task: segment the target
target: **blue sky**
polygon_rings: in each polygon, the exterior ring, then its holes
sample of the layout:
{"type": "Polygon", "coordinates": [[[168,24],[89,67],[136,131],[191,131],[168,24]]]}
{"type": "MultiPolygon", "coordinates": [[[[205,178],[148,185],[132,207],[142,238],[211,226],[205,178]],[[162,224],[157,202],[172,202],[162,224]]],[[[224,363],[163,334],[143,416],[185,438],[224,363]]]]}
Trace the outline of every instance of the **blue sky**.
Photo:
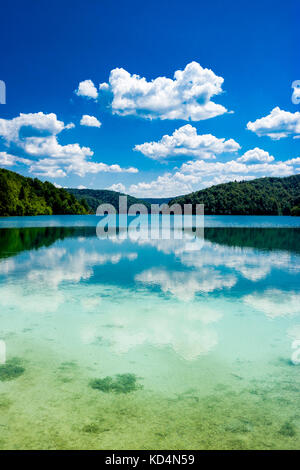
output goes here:
{"type": "Polygon", "coordinates": [[[1,10],[2,22],[0,33],[1,55],[0,79],[6,83],[6,104],[0,104],[0,166],[66,187],[113,188],[138,196],[171,196],[185,193],[225,181],[300,173],[300,106],[298,102],[300,81],[299,30],[297,25],[300,9],[297,0],[277,1],[255,0],[242,6],[236,1],[152,1],[145,4],[139,1],[38,1],[8,1],[1,10]]]}

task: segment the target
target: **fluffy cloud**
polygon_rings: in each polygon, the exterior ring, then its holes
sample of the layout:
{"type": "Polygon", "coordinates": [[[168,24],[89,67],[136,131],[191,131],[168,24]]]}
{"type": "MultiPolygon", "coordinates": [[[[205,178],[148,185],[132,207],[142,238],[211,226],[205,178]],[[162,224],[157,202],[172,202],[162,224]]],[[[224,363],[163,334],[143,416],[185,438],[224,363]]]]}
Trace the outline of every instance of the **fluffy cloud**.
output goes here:
{"type": "Polygon", "coordinates": [[[74,173],[82,177],[88,173],[95,174],[102,172],[107,173],[138,173],[137,169],[132,167],[126,168],[121,168],[118,164],[108,165],[104,163],[87,161],[83,155],[81,153],[77,154],[71,154],[67,157],[59,159],[49,158],[41,159],[31,165],[29,171],[39,176],[58,177],[64,177],[70,173],[74,173]]]}
{"type": "Polygon", "coordinates": [[[0,152],[0,165],[5,166],[12,166],[17,164],[18,163],[22,163],[27,165],[30,164],[30,160],[22,158],[9,154],[6,152],[0,152]]]}
{"type": "Polygon", "coordinates": [[[172,197],[176,195],[185,194],[192,191],[191,179],[195,183],[197,182],[197,178],[185,178],[185,176],[178,172],[173,175],[170,173],[166,173],[154,180],[149,182],[140,182],[136,184],[132,184],[128,190],[129,194],[139,197],[172,197]]]}
{"type": "Polygon", "coordinates": [[[97,127],[99,128],[101,127],[101,123],[96,117],[88,115],[83,115],[81,119],[80,124],[83,126],[93,127],[97,127]]]}
{"type": "Polygon", "coordinates": [[[124,193],[125,191],[125,186],[121,183],[118,183],[114,184],[107,188],[108,189],[110,190],[119,192],[124,193]]]}
{"type": "Polygon", "coordinates": [[[120,167],[118,164],[108,165],[104,163],[100,162],[101,163],[94,162],[84,161],[86,160],[78,161],[75,160],[68,166],[67,171],[68,173],[73,172],[80,176],[85,176],[86,173],[93,173],[95,174],[101,172],[108,173],[138,173],[137,169],[133,167],[125,168],[120,167]]]}
{"type": "Polygon", "coordinates": [[[235,152],[240,149],[240,145],[232,139],[226,141],[224,138],[219,139],[210,134],[202,135],[197,135],[197,129],[189,124],[187,124],[174,131],[172,135],[164,135],[160,141],[156,142],[148,142],[134,147],[134,151],[139,151],[149,158],[156,159],[161,159],[172,156],[183,155],[207,159],[211,158],[215,158],[214,154],[220,154],[228,152],[235,152]]]}
{"type": "Polygon", "coordinates": [[[253,149],[248,151],[242,156],[237,159],[238,162],[243,162],[252,163],[256,162],[261,163],[265,162],[268,163],[274,161],[274,157],[270,155],[269,154],[269,153],[257,147],[253,149]]]}
{"type": "Polygon", "coordinates": [[[226,108],[219,104],[214,103],[211,98],[222,93],[223,78],[218,76],[211,70],[204,69],[198,62],[191,62],[183,70],[176,70],[173,79],[161,76],[149,81],[139,75],[131,74],[122,68],[113,69],[110,73],[109,84],[100,84],[100,90],[108,90],[113,94],[112,112],[120,115],[136,115],[150,119],[179,119],[197,121],[214,117],[226,113],[226,108]]]}
{"type": "Polygon", "coordinates": [[[293,113],[282,110],[278,107],[275,107],[268,116],[263,117],[253,122],[248,122],[247,129],[253,131],[259,136],[268,136],[274,140],[278,140],[285,137],[292,136],[296,136],[300,137],[300,112],[293,113]]]}
{"type": "Polygon", "coordinates": [[[286,164],[293,165],[300,165],[300,157],[298,157],[296,158],[290,159],[285,161],[286,164]]]}
{"type": "Polygon", "coordinates": [[[211,176],[229,174],[231,179],[235,179],[235,175],[255,175],[256,177],[261,176],[287,176],[293,173],[291,166],[284,162],[279,161],[273,164],[266,163],[250,164],[249,165],[234,160],[223,163],[224,162],[206,162],[202,160],[198,161],[191,161],[182,165],[180,171],[186,174],[211,176]]]}
{"type": "Polygon", "coordinates": [[[22,143],[22,147],[28,155],[37,156],[43,156],[50,157],[57,160],[60,159],[64,161],[77,158],[82,159],[92,156],[94,152],[88,147],[80,147],[79,143],[65,145],[63,146],[58,143],[56,136],[51,136],[47,137],[27,137],[22,143]]]}
{"type": "Polygon", "coordinates": [[[0,134],[7,146],[13,144],[21,149],[27,156],[34,157],[30,160],[12,156],[2,151],[2,160],[7,164],[13,165],[17,163],[23,163],[29,165],[29,172],[39,176],[50,177],[52,178],[63,177],[70,173],[74,173],[83,177],[86,173],[110,172],[117,173],[125,172],[130,173],[138,173],[137,169],[132,167],[125,169],[116,164],[110,165],[99,162],[93,162],[88,160],[95,153],[88,147],[81,147],[78,143],[63,145],[59,144],[57,135],[65,129],[69,129],[75,126],[71,123],[65,126],[64,122],[58,120],[55,114],[45,114],[41,112],[32,114],[20,114],[20,116],[9,120],[4,119],[0,119],[0,134]]]}
{"type": "Polygon", "coordinates": [[[231,181],[243,181],[265,176],[288,176],[294,174],[295,170],[290,162],[294,160],[285,162],[279,161],[275,163],[259,163],[249,164],[233,160],[226,162],[209,162],[202,160],[190,161],[181,165],[180,169],[174,173],[167,173],[150,182],[140,182],[136,184],[132,184],[128,190],[129,194],[139,197],[168,197],[177,196],[188,193],[214,185],[224,183],[231,181]]]}
{"type": "Polygon", "coordinates": [[[37,176],[40,176],[52,178],[62,178],[66,176],[68,176],[67,175],[66,171],[65,171],[57,165],[54,165],[52,161],[50,159],[48,160],[41,160],[35,163],[33,163],[30,167],[29,172],[32,173],[37,176]]]}
{"type": "Polygon", "coordinates": [[[137,197],[143,198],[144,197],[172,197],[187,194],[210,186],[227,182],[234,180],[239,181],[251,179],[255,179],[254,175],[231,174],[225,175],[220,174],[216,176],[212,174],[208,174],[208,179],[206,174],[200,172],[192,174],[183,173],[181,170],[174,173],[166,173],[156,179],[149,182],[140,182],[136,184],[132,184],[128,189],[128,193],[137,197]]]}
{"type": "Polygon", "coordinates": [[[0,137],[2,137],[6,143],[13,142],[17,144],[21,142],[20,131],[25,128],[33,129],[40,132],[41,135],[57,135],[64,129],[68,129],[75,126],[71,123],[67,126],[61,121],[59,121],[54,113],[46,114],[42,112],[37,113],[21,114],[17,117],[12,119],[0,119],[0,137]]]}
{"type": "Polygon", "coordinates": [[[98,92],[92,80],[85,80],[81,82],[80,81],[78,88],[75,92],[78,96],[84,96],[82,97],[92,98],[96,99],[98,96],[98,92]]]}

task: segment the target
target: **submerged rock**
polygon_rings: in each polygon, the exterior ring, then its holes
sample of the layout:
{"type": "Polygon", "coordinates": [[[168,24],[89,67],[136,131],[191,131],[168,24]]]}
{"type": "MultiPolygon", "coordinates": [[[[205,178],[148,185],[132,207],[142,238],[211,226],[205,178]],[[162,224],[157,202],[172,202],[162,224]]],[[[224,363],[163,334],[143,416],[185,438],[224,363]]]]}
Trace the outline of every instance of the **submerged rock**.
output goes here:
{"type": "Polygon", "coordinates": [[[9,360],[4,364],[0,365],[0,381],[8,381],[13,380],[17,378],[22,375],[25,371],[25,368],[21,365],[21,361],[17,358],[14,358],[9,360]]]}
{"type": "Polygon", "coordinates": [[[94,423],[90,423],[90,424],[85,425],[82,429],[83,432],[88,433],[98,433],[99,431],[99,427],[98,425],[94,423]]]}
{"type": "Polygon", "coordinates": [[[100,390],[105,393],[115,392],[116,393],[129,393],[137,390],[143,387],[137,383],[137,377],[133,374],[128,373],[126,374],[119,374],[114,377],[108,376],[102,379],[94,379],[90,381],[90,386],[94,389],[100,390]]]}
{"type": "Polygon", "coordinates": [[[296,434],[296,429],[293,423],[286,421],[281,427],[279,431],[280,434],[287,437],[294,437],[296,434]]]}

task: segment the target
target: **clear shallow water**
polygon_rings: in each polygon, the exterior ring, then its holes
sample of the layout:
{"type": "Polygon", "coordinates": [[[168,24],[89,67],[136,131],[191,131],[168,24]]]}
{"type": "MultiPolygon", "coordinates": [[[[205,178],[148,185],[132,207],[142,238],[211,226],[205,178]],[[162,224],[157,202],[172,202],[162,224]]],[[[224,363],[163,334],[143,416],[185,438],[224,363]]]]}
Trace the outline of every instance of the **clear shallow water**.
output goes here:
{"type": "Polygon", "coordinates": [[[206,228],[203,248],[197,252],[186,251],[182,240],[116,241],[96,239],[95,227],[66,227],[70,218],[59,218],[61,227],[0,229],[0,340],[5,341],[10,369],[5,377],[0,373],[0,448],[119,449],[235,449],[300,448],[300,365],[293,364],[300,356],[296,342],[300,340],[300,259],[299,228],[253,228],[250,219],[248,228],[230,227],[206,228]],[[103,391],[93,388],[91,381],[109,376],[115,382],[117,374],[131,374],[124,387],[103,391]],[[16,357],[19,362],[9,362],[16,357]]]}

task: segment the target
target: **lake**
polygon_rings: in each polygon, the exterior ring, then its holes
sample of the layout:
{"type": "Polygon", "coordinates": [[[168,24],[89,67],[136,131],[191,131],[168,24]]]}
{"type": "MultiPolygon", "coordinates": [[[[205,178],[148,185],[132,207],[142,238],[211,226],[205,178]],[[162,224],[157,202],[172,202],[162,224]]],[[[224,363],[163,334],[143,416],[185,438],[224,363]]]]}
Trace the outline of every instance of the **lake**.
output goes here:
{"type": "Polygon", "coordinates": [[[187,250],[183,240],[174,239],[166,240],[98,239],[95,228],[99,219],[93,216],[30,217],[0,218],[0,363],[0,449],[299,449],[300,442],[300,217],[280,217],[205,216],[204,238],[197,250],[187,250]]]}

